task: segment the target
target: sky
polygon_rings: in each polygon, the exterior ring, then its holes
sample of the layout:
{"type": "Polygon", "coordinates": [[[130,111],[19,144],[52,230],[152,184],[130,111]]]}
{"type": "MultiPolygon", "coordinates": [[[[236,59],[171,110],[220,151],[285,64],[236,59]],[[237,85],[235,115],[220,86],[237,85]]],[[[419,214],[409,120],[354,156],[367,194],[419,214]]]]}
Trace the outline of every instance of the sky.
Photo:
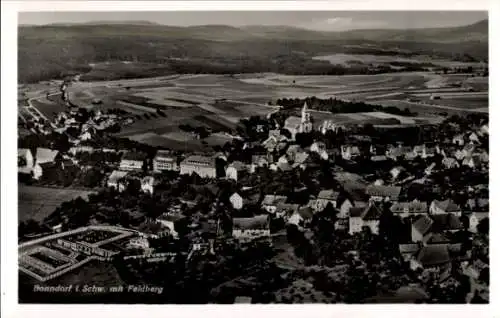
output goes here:
{"type": "Polygon", "coordinates": [[[340,31],[356,29],[398,29],[444,27],[457,26],[471,24],[489,17],[487,11],[338,11],[325,11],[321,12],[307,11],[214,11],[208,12],[194,11],[132,12],[20,12],[18,18],[18,24],[31,24],[40,25],[56,23],[83,23],[95,21],[148,21],[166,25],[183,26],[221,24],[234,26],[257,25],[278,25],[291,26],[309,29],[327,31],[340,31]]]}

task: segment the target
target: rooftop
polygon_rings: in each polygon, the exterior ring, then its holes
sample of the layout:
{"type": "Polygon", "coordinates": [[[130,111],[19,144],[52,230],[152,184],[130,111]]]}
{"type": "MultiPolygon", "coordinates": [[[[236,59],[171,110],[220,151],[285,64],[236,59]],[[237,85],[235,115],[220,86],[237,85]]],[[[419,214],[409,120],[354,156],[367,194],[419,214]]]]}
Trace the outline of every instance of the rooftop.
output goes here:
{"type": "Polygon", "coordinates": [[[40,164],[40,163],[53,162],[59,153],[57,150],[54,150],[46,148],[37,148],[36,151],[36,162],[40,164]]]}
{"type": "Polygon", "coordinates": [[[202,156],[198,155],[194,155],[187,157],[182,163],[182,164],[201,165],[208,165],[215,166],[215,158],[211,157],[202,156]]]}
{"type": "Polygon", "coordinates": [[[244,229],[265,229],[269,227],[269,219],[268,215],[260,215],[256,216],[247,218],[233,218],[233,228],[246,230],[244,229]]]}
{"type": "Polygon", "coordinates": [[[369,185],[366,189],[366,194],[371,196],[375,196],[388,197],[392,199],[398,199],[401,191],[401,187],[397,186],[389,186],[373,185],[369,185]]]}
{"type": "Polygon", "coordinates": [[[145,155],[147,154],[130,151],[130,152],[125,153],[122,158],[122,160],[126,160],[141,161],[145,160],[148,157],[145,155]]]}
{"type": "Polygon", "coordinates": [[[428,210],[428,206],[426,202],[419,202],[413,201],[415,202],[397,202],[392,205],[390,209],[392,213],[405,213],[403,212],[412,213],[426,213],[428,210]]]}
{"type": "Polygon", "coordinates": [[[450,262],[450,257],[447,244],[433,244],[422,247],[415,258],[425,267],[430,266],[441,265],[450,262]]]}
{"type": "Polygon", "coordinates": [[[321,190],[317,197],[318,199],[333,200],[337,200],[339,195],[339,193],[331,189],[327,190],[321,190]]]}

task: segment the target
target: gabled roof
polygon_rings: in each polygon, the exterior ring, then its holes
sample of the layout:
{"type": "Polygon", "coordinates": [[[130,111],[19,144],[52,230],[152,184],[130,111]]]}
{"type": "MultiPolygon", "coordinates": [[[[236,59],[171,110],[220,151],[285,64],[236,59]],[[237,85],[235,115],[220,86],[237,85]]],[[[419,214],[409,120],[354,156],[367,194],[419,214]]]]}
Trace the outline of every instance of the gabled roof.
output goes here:
{"type": "Polygon", "coordinates": [[[390,209],[392,213],[426,213],[428,210],[428,206],[426,202],[420,202],[415,201],[411,202],[397,202],[392,205],[390,209]]]}
{"type": "Polygon", "coordinates": [[[382,211],[379,206],[378,206],[374,204],[368,204],[367,206],[361,207],[352,207],[349,212],[350,212],[350,217],[359,217],[366,221],[371,220],[378,220],[382,214],[382,211]]]}
{"type": "Polygon", "coordinates": [[[417,261],[418,261],[425,267],[429,266],[442,265],[450,262],[450,257],[447,244],[433,244],[431,245],[427,245],[421,248],[416,257],[417,261]]]}
{"type": "Polygon", "coordinates": [[[233,161],[228,167],[228,168],[230,167],[234,168],[238,171],[243,171],[247,169],[247,165],[240,161],[233,161]]]}
{"type": "Polygon", "coordinates": [[[268,215],[260,215],[256,216],[247,218],[233,218],[233,228],[245,230],[246,229],[265,229],[269,228],[269,219],[268,215]]]}
{"type": "Polygon", "coordinates": [[[278,195],[266,195],[263,200],[262,203],[262,205],[277,205],[280,203],[285,203],[287,199],[287,197],[286,196],[278,195]]]}
{"type": "Polygon", "coordinates": [[[366,189],[365,191],[367,195],[374,196],[388,197],[392,199],[398,199],[401,191],[401,187],[397,186],[385,186],[373,185],[369,185],[366,189]]]}
{"type": "Polygon", "coordinates": [[[114,170],[109,177],[109,181],[114,182],[115,182],[125,177],[128,173],[129,172],[117,170],[114,170]]]}
{"type": "Polygon", "coordinates": [[[415,254],[420,248],[418,244],[414,243],[411,243],[407,244],[399,244],[399,250],[401,254],[415,254]]]}
{"type": "Polygon", "coordinates": [[[450,199],[447,199],[442,201],[434,200],[432,203],[436,206],[442,210],[446,212],[461,212],[461,210],[457,204],[450,199]]]}
{"type": "Polygon", "coordinates": [[[301,208],[298,210],[298,214],[304,219],[311,219],[314,215],[313,209],[310,207],[306,207],[308,206],[301,208]]]}
{"type": "Polygon", "coordinates": [[[455,215],[451,214],[439,214],[435,215],[431,215],[434,222],[433,225],[433,231],[437,232],[442,231],[457,230],[462,229],[463,225],[459,218],[455,215]]]}
{"type": "Polygon", "coordinates": [[[36,151],[36,163],[41,164],[41,163],[52,162],[54,161],[56,157],[59,153],[57,150],[54,150],[46,148],[37,148],[36,151]]]}
{"type": "Polygon", "coordinates": [[[426,234],[423,239],[423,242],[427,244],[443,244],[448,243],[451,241],[449,239],[442,234],[440,233],[434,233],[430,232],[426,234]]]}
{"type": "Polygon", "coordinates": [[[339,192],[337,192],[331,189],[327,190],[321,190],[317,197],[319,199],[321,199],[335,201],[337,200],[339,196],[339,192]]]}
{"type": "Polygon", "coordinates": [[[28,155],[28,152],[31,156],[31,151],[29,149],[25,148],[18,148],[18,157],[22,156],[24,157],[28,155]]]}
{"type": "Polygon", "coordinates": [[[422,235],[426,234],[430,231],[432,226],[434,222],[430,217],[426,215],[421,215],[412,225],[413,229],[414,229],[422,235]]]}

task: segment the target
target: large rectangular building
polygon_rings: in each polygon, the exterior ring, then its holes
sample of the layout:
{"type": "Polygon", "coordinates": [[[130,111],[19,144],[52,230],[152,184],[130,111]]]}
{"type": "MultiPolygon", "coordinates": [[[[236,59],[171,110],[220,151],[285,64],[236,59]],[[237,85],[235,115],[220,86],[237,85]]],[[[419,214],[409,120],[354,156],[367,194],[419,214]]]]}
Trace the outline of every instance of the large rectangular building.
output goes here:
{"type": "Polygon", "coordinates": [[[216,167],[215,158],[211,157],[202,156],[194,155],[187,158],[181,162],[180,167],[180,174],[188,174],[197,173],[200,177],[204,177],[215,178],[216,176],[216,167]]]}
{"type": "Polygon", "coordinates": [[[153,168],[154,172],[159,172],[173,170],[177,170],[178,168],[177,163],[177,159],[176,157],[172,155],[167,151],[159,150],[153,160],[153,168]]]}

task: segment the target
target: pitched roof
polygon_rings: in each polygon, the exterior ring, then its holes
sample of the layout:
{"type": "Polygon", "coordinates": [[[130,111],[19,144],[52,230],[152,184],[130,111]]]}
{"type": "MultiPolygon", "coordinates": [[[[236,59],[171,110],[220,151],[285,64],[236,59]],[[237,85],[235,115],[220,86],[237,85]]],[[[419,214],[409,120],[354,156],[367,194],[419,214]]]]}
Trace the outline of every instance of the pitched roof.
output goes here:
{"type": "Polygon", "coordinates": [[[314,215],[313,209],[310,207],[303,207],[298,210],[299,215],[304,219],[311,219],[314,215]]]}
{"type": "Polygon", "coordinates": [[[46,148],[37,148],[36,151],[36,163],[41,164],[39,163],[53,162],[59,153],[57,150],[54,150],[46,148]]]}
{"type": "Polygon", "coordinates": [[[113,181],[115,182],[125,177],[128,173],[129,172],[117,170],[114,170],[109,177],[109,181],[113,182],[113,181]]]}
{"type": "Polygon", "coordinates": [[[407,244],[399,244],[399,250],[401,254],[415,254],[420,248],[418,244],[414,243],[411,243],[407,244]]]}
{"type": "Polygon", "coordinates": [[[460,212],[461,210],[457,204],[452,200],[451,199],[447,199],[442,201],[434,200],[432,203],[436,206],[442,210],[446,212],[460,212]]]}
{"type": "Polygon", "coordinates": [[[426,234],[423,239],[423,242],[427,244],[441,244],[448,243],[451,241],[441,233],[434,233],[430,232],[426,234]]]}
{"type": "Polygon", "coordinates": [[[234,168],[238,171],[243,171],[247,169],[247,165],[240,161],[234,161],[228,166],[234,168]]]}
{"type": "Polygon", "coordinates": [[[431,215],[434,222],[433,225],[433,231],[440,232],[438,231],[457,230],[462,229],[463,225],[459,218],[455,215],[451,214],[439,214],[435,215],[431,215]]]}
{"type": "Polygon", "coordinates": [[[349,213],[350,217],[359,217],[363,219],[364,220],[377,220],[381,217],[382,211],[379,206],[378,206],[374,204],[369,204],[363,207],[354,207],[350,208],[349,213]]]}
{"type": "Polygon", "coordinates": [[[300,117],[294,116],[290,116],[285,120],[284,127],[286,129],[297,129],[301,124],[302,120],[300,117]]]}
{"type": "Polygon", "coordinates": [[[25,148],[18,148],[18,157],[21,156],[26,156],[29,152],[31,155],[31,151],[29,149],[25,148]]]}
{"type": "Polygon", "coordinates": [[[280,203],[285,203],[287,199],[287,197],[286,196],[278,195],[266,195],[263,200],[262,203],[262,205],[276,205],[280,203]]]}
{"type": "Polygon", "coordinates": [[[197,165],[215,166],[215,158],[211,157],[197,155],[193,155],[188,157],[183,161],[182,160],[182,164],[197,165]]]}
{"type": "Polygon", "coordinates": [[[412,227],[418,232],[423,235],[427,234],[431,229],[432,226],[434,222],[430,217],[426,215],[422,215],[422,216],[418,218],[414,223],[413,221],[412,227]]]}
{"type": "Polygon", "coordinates": [[[269,219],[268,215],[260,215],[256,216],[247,218],[233,218],[233,228],[240,229],[267,229],[269,226],[269,219]]]}
{"type": "Polygon", "coordinates": [[[297,204],[277,203],[276,211],[277,213],[281,212],[285,212],[284,211],[293,213],[299,210],[299,205],[297,204]]]}
{"type": "Polygon", "coordinates": [[[395,186],[389,186],[373,185],[369,185],[366,189],[365,191],[367,195],[373,196],[377,196],[388,197],[392,199],[398,199],[401,191],[401,187],[395,186]]]}
{"type": "Polygon", "coordinates": [[[424,267],[428,266],[441,265],[450,262],[450,257],[447,244],[433,244],[431,245],[427,245],[423,247],[418,253],[416,257],[417,261],[419,261],[424,267]]]}
{"type": "Polygon", "coordinates": [[[390,209],[392,213],[426,213],[428,210],[428,206],[426,202],[412,201],[414,202],[397,202],[392,205],[390,209]]]}
{"type": "Polygon", "coordinates": [[[169,160],[174,160],[175,158],[175,156],[168,150],[158,150],[155,156],[155,160],[157,158],[161,158],[169,160]]]}
{"type": "Polygon", "coordinates": [[[331,189],[327,190],[321,190],[317,197],[319,199],[330,200],[335,201],[337,200],[339,196],[339,192],[337,192],[331,189]]]}

